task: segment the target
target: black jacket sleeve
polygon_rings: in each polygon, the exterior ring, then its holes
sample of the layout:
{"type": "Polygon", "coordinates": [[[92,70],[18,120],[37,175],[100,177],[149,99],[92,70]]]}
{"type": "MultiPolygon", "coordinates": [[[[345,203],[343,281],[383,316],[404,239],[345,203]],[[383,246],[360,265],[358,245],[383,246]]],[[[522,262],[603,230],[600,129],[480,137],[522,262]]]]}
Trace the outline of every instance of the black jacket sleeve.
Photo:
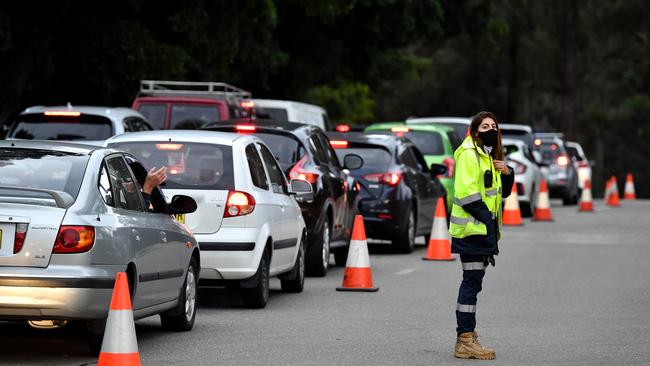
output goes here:
{"type": "Polygon", "coordinates": [[[472,215],[475,219],[480,221],[488,226],[492,221],[492,215],[486,205],[482,200],[479,200],[462,206],[463,209],[472,215]]]}
{"type": "Polygon", "coordinates": [[[509,167],[508,167],[510,170],[510,174],[508,175],[501,174],[502,190],[502,196],[503,198],[507,198],[511,193],[513,184],[514,184],[515,176],[513,168],[509,167]]]}

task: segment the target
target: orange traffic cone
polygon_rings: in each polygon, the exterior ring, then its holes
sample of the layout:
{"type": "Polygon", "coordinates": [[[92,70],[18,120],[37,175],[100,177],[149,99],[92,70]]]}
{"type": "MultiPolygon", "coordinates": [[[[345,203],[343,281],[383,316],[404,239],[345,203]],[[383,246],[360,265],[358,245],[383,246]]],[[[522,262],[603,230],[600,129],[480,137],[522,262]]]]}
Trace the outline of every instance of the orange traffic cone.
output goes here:
{"type": "Polygon", "coordinates": [[[625,187],[624,192],[624,199],[627,200],[634,200],[636,199],[635,190],[632,173],[628,173],[626,179],[625,187]]]}
{"type": "Polygon", "coordinates": [[[378,287],[373,286],[371,269],[365,231],[364,223],[362,215],[356,215],[353,227],[352,237],[350,242],[345,274],[343,280],[342,286],[335,289],[338,291],[353,291],[374,292],[378,291],[378,287]]]}
{"type": "Polygon", "coordinates": [[[610,179],[611,183],[610,193],[608,197],[607,203],[609,206],[616,207],[620,207],[620,199],[617,182],[616,176],[612,176],[610,179]]]}
{"type": "Polygon", "coordinates": [[[579,211],[582,212],[594,212],[590,181],[587,179],[584,184],[584,188],[583,188],[580,202],[579,211]]]}
{"type": "Polygon", "coordinates": [[[503,213],[503,225],[523,225],[522,221],[521,212],[519,207],[517,189],[517,184],[515,183],[512,188],[511,194],[506,198],[503,213]]]}
{"type": "Polygon", "coordinates": [[[537,221],[553,221],[550,208],[549,199],[548,189],[546,180],[542,178],[538,195],[537,206],[534,215],[534,219],[537,221]]]}
{"type": "Polygon", "coordinates": [[[140,358],[138,350],[134,321],[126,272],[118,272],[112,297],[105,330],[98,362],[97,366],[140,366],[140,358]]]}
{"type": "Polygon", "coordinates": [[[436,208],[433,220],[432,228],[428,246],[427,255],[421,259],[424,260],[437,261],[450,261],[455,259],[451,254],[451,243],[447,226],[445,202],[442,197],[439,197],[436,204],[436,208]]]}

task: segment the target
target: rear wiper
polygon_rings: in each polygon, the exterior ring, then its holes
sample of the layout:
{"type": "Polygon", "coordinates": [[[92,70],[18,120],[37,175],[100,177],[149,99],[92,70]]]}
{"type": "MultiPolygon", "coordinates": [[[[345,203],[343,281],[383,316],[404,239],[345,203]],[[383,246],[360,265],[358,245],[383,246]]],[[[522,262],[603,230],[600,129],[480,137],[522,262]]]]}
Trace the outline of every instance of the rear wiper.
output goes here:
{"type": "Polygon", "coordinates": [[[49,140],[79,140],[86,139],[86,136],[73,134],[59,134],[52,138],[49,138],[49,140]]]}
{"type": "Polygon", "coordinates": [[[59,208],[68,208],[74,203],[74,199],[71,195],[66,192],[62,191],[51,190],[31,188],[15,187],[4,186],[0,186],[0,190],[5,189],[3,190],[25,191],[30,192],[34,192],[46,194],[52,197],[59,208]]]}

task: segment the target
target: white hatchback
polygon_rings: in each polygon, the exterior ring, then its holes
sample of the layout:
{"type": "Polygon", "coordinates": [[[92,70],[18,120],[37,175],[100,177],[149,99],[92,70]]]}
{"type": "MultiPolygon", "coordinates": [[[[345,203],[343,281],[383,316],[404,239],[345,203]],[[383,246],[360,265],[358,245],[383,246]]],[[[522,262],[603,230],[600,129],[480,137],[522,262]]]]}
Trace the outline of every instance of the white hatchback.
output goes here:
{"type": "Polygon", "coordinates": [[[200,277],[202,285],[225,285],[229,287],[241,287],[244,304],[248,307],[264,307],[268,299],[269,289],[269,277],[278,276],[285,292],[301,292],[304,284],[304,252],[305,226],[301,212],[294,196],[299,196],[306,200],[313,199],[312,188],[308,181],[294,180],[288,185],[282,171],[271,151],[260,139],[250,135],[208,131],[161,130],[125,134],[106,140],[108,146],[131,153],[149,168],[168,166],[168,177],[162,188],[167,198],[180,194],[191,196],[199,206],[195,213],[177,216],[177,220],[186,225],[193,231],[201,249],[201,270],[200,277]]]}
{"type": "Polygon", "coordinates": [[[503,138],[502,143],[507,159],[507,164],[514,169],[519,201],[521,212],[524,217],[532,217],[535,211],[542,178],[543,176],[539,167],[536,162],[532,152],[527,143],[522,140],[503,138]]]}

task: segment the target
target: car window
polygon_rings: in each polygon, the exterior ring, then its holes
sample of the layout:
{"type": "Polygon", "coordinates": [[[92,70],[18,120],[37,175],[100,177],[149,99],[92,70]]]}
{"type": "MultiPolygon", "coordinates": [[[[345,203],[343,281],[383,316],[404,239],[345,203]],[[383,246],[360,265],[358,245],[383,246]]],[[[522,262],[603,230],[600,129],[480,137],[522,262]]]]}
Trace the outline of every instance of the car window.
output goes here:
{"type": "Polygon", "coordinates": [[[248,163],[250,174],[254,185],[261,189],[268,190],[269,186],[268,187],[267,177],[263,165],[256,148],[254,144],[249,144],[245,149],[245,151],[248,163]]]}
{"type": "Polygon", "coordinates": [[[125,118],[122,123],[123,123],[123,127],[125,132],[132,132],[137,131],[137,130],[132,122],[127,118],[125,118]]]}
{"type": "Polygon", "coordinates": [[[258,107],[256,107],[255,110],[258,118],[263,118],[275,120],[280,121],[288,121],[288,114],[286,108],[258,107]]]}
{"type": "Polygon", "coordinates": [[[142,103],[139,108],[139,112],[147,119],[154,129],[165,129],[165,119],[166,106],[165,104],[151,103],[142,103]]]}
{"type": "Polygon", "coordinates": [[[102,165],[99,178],[98,187],[101,196],[105,203],[109,206],[115,206],[109,175],[105,164],[102,165]]]}
{"type": "Polygon", "coordinates": [[[19,139],[54,140],[104,140],[114,135],[113,126],[111,120],[106,117],[86,114],[67,116],[47,116],[41,113],[32,113],[20,115],[10,136],[19,139]]]}
{"type": "Polygon", "coordinates": [[[455,151],[462,142],[458,135],[455,131],[448,131],[447,134],[447,136],[453,148],[455,151]]]}
{"type": "Polygon", "coordinates": [[[325,152],[327,156],[327,160],[336,168],[341,169],[341,165],[337,156],[329,141],[325,135],[320,133],[315,136],[317,136],[321,146],[325,152]]]}
{"type": "Polygon", "coordinates": [[[409,147],[417,163],[421,168],[420,169],[421,171],[426,172],[429,170],[427,166],[427,164],[422,154],[419,150],[419,149],[413,146],[409,147]]]}
{"type": "Polygon", "coordinates": [[[287,186],[282,170],[271,152],[266,146],[260,145],[260,149],[263,161],[266,166],[268,172],[269,172],[272,189],[274,193],[287,193],[286,184],[287,186]]]}
{"type": "MultiPolygon", "coordinates": [[[[67,192],[73,198],[77,197],[89,158],[89,154],[71,153],[49,150],[14,148],[0,148],[0,186],[23,188],[32,188],[67,192]]],[[[3,190],[1,196],[6,197],[34,197],[47,200],[47,204],[51,204],[51,196],[38,193],[33,193],[10,190],[3,190]]]]}
{"type": "Polygon", "coordinates": [[[266,133],[259,132],[254,135],[261,139],[271,150],[284,172],[288,174],[298,161],[303,158],[306,153],[306,151],[302,144],[295,138],[291,135],[266,133]]]}
{"type": "Polygon", "coordinates": [[[170,129],[195,129],[199,128],[204,124],[221,120],[220,116],[219,109],[216,105],[202,105],[180,104],[176,104],[171,107],[170,129]]]}
{"type": "Polygon", "coordinates": [[[327,164],[328,158],[326,151],[322,144],[318,139],[317,135],[311,135],[308,139],[310,145],[313,150],[315,158],[315,162],[318,164],[327,164]]]}
{"type": "Polygon", "coordinates": [[[112,189],[115,207],[129,210],[142,211],[142,198],[140,192],[139,186],[131,174],[123,158],[121,157],[115,157],[107,160],[106,164],[112,189]]]}
{"type": "Polygon", "coordinates": [[[414,156],[413,156],[411,152],[407,147],[403,146],[402,146],[398,155],[398,159],[400,163],[415,169],[419,168],[414,156]]]}
{"type": "Polygon", "coordinates": [[[583,160],[577,148],[571,146],[567,146],[566,149],[570,156],[576,160],[577,161],[581,161],[583,160]]]}
{"type": "Polygon", "coordinates": [[[391,155],[385,148],[377,146],[375,147],[367,146],[369,147],[359,147],[344,149],[337,149],[335,150],[340,160],[344,159],[345,155],[354,154],[361,156],[363,160],[363,165],[361,169],[365,171],[373,171],[383,172],[387,170],[391,162],[391,155]]]}
{"type": "Polygon", "coordinates": [[[234,189],[234,178],[231,146],[216,144],[208,144],[188,142],[178,143],[148,141],[146,142],[126,142],[110,144],[110,146],[128,153],[134,156],[141,162],[150,169],[154,167],[158,168],[164,166],[168,167],[167,180],[164,184],[164,188],[173,189],[218,190],[229,190],[234,189]]]}

